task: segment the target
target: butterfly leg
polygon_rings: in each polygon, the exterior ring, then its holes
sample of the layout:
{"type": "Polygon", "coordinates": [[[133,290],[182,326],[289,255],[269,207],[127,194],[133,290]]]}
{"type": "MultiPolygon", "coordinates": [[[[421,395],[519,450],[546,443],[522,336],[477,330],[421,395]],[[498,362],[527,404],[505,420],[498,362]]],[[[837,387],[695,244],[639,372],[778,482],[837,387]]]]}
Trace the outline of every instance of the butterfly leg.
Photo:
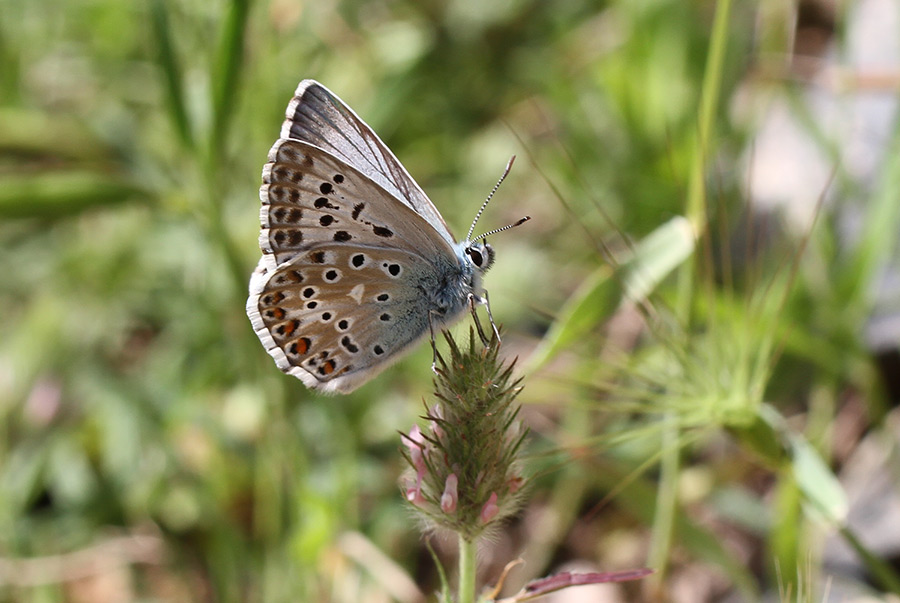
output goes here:
{"type": "Polygon", "coordinates": [[[432,312],[428,312],[428,320],[430,336],[430,341],[432,349],[433,354],[433,358],[431,368],[432,372],[436,375],[438,374],[437,365],[436,367],[437,359],[437,353],[433,322],[432,317],[432,312]]]}
{"type": "Polygon", "coordinates": [[[481,299],[470,293],[468,297],[468,302],[474,323],[479,336],[483,345],[488,346],[490,342],[487,338],[484,332],[476,311],[476,304],[481,303],[481,299]]]}
{"type": "Polygon", "coordinates": [[[485,297],[480,297],[470,294],[468,298],[470,309],[477,331],[483,345],[489,346],[491,342],[485,334],[477,314],[476,309],[476,304],[485,305],[493,331],[499,344],[500,338],[498,330],[493,320],[486,291],[484,291],[485,297]]]}
{"type": "Polygon", "coordinates": [[[494,321],[492,314],[487,290],[483,290],[484,297],[483,300],[483,304],[485,305],[486,309],[492,329],[493,329],[493,333],[497,340],[498,344],[502,343],[498,327],[494,321]]]}

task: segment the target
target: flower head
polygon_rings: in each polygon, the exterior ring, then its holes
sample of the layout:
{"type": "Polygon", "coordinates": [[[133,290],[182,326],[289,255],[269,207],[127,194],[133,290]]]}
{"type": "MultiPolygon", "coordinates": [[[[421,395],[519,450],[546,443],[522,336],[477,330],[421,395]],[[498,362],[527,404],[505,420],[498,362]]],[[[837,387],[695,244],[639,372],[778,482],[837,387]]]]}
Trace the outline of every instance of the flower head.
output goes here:
{"type": "Polygon", "coordinates": [[[431,529],[448,529],[471,541],[515,512],[520,506],[526,481],[522,476],[518,454],[527,434],[517,420],[518,407],[512,403],[520,390],[518,381],[512,378],[512,364],[504,366],[499,360],[496,340],[486,347],[476,346],[476,338],[471,336],[467,348],[460,348],[449,334],[444,333],[450,348],[449,361],[438,355],[438,374],[435,380],[436,404],[427,409],[423,417],[429,428],[415,427],[402,436],[405,447],[402,451],[411,469],[405,480],[407,498],[431,529]]]}

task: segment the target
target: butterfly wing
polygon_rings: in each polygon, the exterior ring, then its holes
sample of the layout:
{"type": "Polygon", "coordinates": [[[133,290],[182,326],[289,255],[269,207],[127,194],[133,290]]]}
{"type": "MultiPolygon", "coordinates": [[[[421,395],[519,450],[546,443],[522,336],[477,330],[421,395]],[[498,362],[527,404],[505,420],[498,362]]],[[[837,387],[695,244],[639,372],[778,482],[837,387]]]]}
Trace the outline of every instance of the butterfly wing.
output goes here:
{"type": "Polygon", "coordinates": [[[423,217],[363,173],[322,149],[305,142],[281,139],[270,150],[269,161],[264,167],[260,197],[262,204],[260,216],[261,228],[259,243],[264,256],[271,256],[266,266],[272,269],[317,243],[329,242],[354,243],[390,248],[413,249],[422,257],[456,256],[449,242],[433,230],[423,217]]]}
{"type": "Polygon", "coordinates": [[[263,255],[251,281],[247,313],[260,340],[281,369],[301,379],[309,387],[326,392],[349,392],[378,373],[428,332],[430,314],[437,311],[443,323],[460,313],[466,300],[462,267],[454,249],[421,215],[369,177],[328,152],[309,143],[290,139],[278,141],[272,148],[263,173],[260,246],[263,255]],[[452,304],[434,302],[433,291],[443,291],[452,304]]]}
{"type": "Polygon", "coordinates": [[[281,138],[304,141],[321,148],[350,165],[365,173],[382,188],[424,218],[432,228],[450,243],[455,241],[440,213],[394,155],[369,126],[338,97],[315,80],[304,80],[299,85],[287,109],[286,118],[281,131],[281,138]]]}
{"type": "Polygon", "coordinates": [[[351,391],[377,374],[397,359],[429,331],[429,310],[422,288],[439,286],[439,273],[432,264],[417,254],[402,250],[351,243],[324,243],[316,245],[270,272],[256,272],[250,288],[257,291],[250,299],[248,310],[255,330],[280,369],[299,378],[307,386],[326,393],[351,391]]]}

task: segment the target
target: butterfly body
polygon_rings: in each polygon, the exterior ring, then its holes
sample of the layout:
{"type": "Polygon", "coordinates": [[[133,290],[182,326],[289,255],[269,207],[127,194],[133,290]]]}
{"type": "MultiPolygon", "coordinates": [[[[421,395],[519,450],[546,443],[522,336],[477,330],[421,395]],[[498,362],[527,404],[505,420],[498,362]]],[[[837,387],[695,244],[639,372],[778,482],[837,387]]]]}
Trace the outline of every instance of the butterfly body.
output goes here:
{"type": "Polygon", "coordinates": [[[456,322],[472,302],[482,302],[482,275],[490,265],[494,254],[486,243],[454,240],[437,210],[375,133],[334,95],[315,81],[304,80],[289,105],[281,137],[271,149],[263,174],[259,265],[251,277],[247,311],[255,332],[280,369],[299,378],[309,387],[324,392],[349,392],[375,376],[428,334],[456,322]]]}

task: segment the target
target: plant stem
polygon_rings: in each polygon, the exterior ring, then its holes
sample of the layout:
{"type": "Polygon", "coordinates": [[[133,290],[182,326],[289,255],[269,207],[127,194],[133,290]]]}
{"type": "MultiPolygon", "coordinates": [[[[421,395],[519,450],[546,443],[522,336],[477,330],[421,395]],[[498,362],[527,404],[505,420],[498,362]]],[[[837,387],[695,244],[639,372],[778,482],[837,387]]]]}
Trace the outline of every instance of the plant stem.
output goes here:
{"type": "Polygon", "coordinates": [[[839,528],[841,534],[861,558],[869,572],[880,585],[886,590],[895,594],[900,594],[900,577],[890,564],[869,550],[849,527],[844,526],[839,528]]]}
{"type": "MultiPolygon", "coordinates": [[[[685,214],[698,236],[705,231],[707,218],[706,213],[705,167],[716,114],[718,107],[725,51],[728,35],[731,0],[720,0],[716,5],[716,9],[701,93],[696,139],[689,180],[685,210],[685,214]]],[[[679,313],[679,317],[687,323],[694,285],[693,280],[696,255],[691,261],[686,263],[679,274],[678,289],[679,295],[676,307],[679,313]]]]}
{"type": "Polygon", "coordinates": [[[662,441],[663,449],[661,454],[660,481],[658,485],[654,520],[652,532],[652,543],[648,558],[649,566],[656,569],[658,577],[654,579],[657,586],[661,586],[666,575],[667,563],[670,553],[675,522],[675,511],[677,504],[677,483],[680,466],[679,447],[680,430],[675,416],[668,414],[662,419],[662,441]]]}
{"type": "MultiPolygon", "coordinates": [[[[705,177],[705,168],[719,100],[725,51],[727,45],[731,0],[718,0],[716,9],[701,93],[696,140],[690,174],[685,210],[686,218],[691,221],[698,238],[707,228],[705,177]]],[[[678,457],[680,429],[675,416],[667,415],[662,419],[664,447],[662,453],[660,482],[653,528],[653,542],[650,554],[651,567],[657,570],[657,580],[661,581],[665,577],[666,563],[669,558],[677,501],[675,490],[680,466],[678,457]]],[[[690,311],[695,290],[694,275],[697,260],[696,253],[682,267],[678,275],[678,295],[676,301],[676,313],[689,332],[691,322],[690,311]]]]}
{"type": "Polygon", "coordinates": [[[174,47],[171,32],[168,9],[164,0],[154,0],[150,5],[150,12],[151,22],[158,47],[158,60],[164,79],[166,99],[171,119],[183,147],[193,150],[194,144],[190,121],[188,114],[182,84],[183,78],[183,71],[174,47]]]}
{"type": "Polygon", "coordinates": [[[476,546],[474,541],[469,541],[461,535],[459,537],[459,568],[457,598],[458,603],[475,603],[476,599],[476,595],[475,591],[476,585],[475,581],[476,575],[476,546]]]}

